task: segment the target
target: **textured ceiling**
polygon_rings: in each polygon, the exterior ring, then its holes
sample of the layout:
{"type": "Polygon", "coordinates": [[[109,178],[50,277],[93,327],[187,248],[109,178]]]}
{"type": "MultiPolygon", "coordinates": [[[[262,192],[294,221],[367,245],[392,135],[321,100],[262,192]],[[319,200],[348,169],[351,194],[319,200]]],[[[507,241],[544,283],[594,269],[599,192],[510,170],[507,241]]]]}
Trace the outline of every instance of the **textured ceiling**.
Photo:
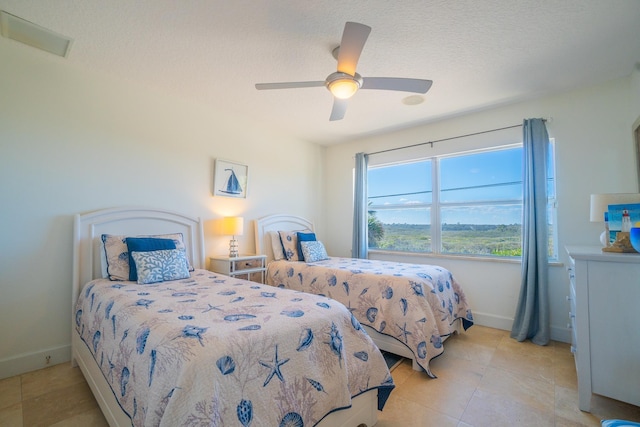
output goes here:
{"type": "MultiPolygon", "coordinates": [[[[384,0],[314,1],[286,0],[229,1],[181,0],[0,0],[0,9],[74,39],[67,61],[75,66],[93,69],[236,114],[248,115],[261,122],[300,138],[329,145],[361,136],[424,123],[480,109],[601,82],[628,75],[640,58],[640,0],[406,0],[395,2],[384,0]],[[325,87],[257,92],[254,83],[322,80],[337,68],[330,51],[339,43],[345,21],[356,21],[373,27],[358,64],[358,71],[362,76],[429,78],[435,83],[420,105],[406,106],[402,101],[409,93],[367,90],[360,91],[351,99],[344,120],[329,123],[332,99],[325,87]]],[[[16,43],[1,37],[0,43],[16,43]]]]}

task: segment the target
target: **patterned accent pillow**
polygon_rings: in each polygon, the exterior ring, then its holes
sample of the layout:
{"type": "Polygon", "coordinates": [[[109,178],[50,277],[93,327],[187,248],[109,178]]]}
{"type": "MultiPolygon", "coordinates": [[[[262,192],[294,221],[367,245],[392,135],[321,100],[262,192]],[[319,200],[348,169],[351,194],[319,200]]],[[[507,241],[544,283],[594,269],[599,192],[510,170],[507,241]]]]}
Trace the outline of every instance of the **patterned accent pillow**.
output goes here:
{"type": "Polygon", "coordinates": [[[312,234],[315,241],[315,235],[311,230],[305,229],[306,230],[286,231],[278,231],[285,258],[290,261],[304,261],[303,254],[299,251],[301,250],[299,245],[298,236],[300,233],[307,234],[312,234]]]}
{"type": "Polygon", "coordinates": [[[302,241],[301,244],[303,254],[305,262],[313,262],[330,259],[329,258],[326,251],[324,246],[321,241],[302,241]]]}
{"type": "Polygon", "coordinates": [[[303,260],[301,254],[298,254],[297,245],[297,231],[278,231],[282,245],[285,257],[289,261],[298,261],[303,260]]]}
{"type": "MultiPolygon", "coordinates": [[[[174,240],[176,245],[176,249],[184,249],[186,255],[186,245],[185,247],[182,233],[174,233],[171,234],[136,236],[114,235],[104,234],[100,237],[103,243],[107,267],[106,270],[109,279],[113,281],[128,281],[130,275],[128,250],[126,242],[126,237],[150,237],[168,239],[174,240]]],[[[195,271],[188,259],[189,271],[195,271]]]]}
{"type": "Polygon", "coordinates": [[[129,278],[129,262],[128,251],[126,243],[126,236],[120,235],[111,235],[103,234],[101,237],[106,258],[107,269],[106,269],[109,279],[113,281],[127,281],[129,278]]]}
{"type": "Polygon", "coordinates": [[[129,281],[137,281],[137,272],[135,263],[132,257],[132,252],[146,252],[160,250],[176,249],[176,245],[175,240],[171,239],[150,238],[144,237],[128,237],[125,239],[129,254],[129,281]]]}
{"type": "Polygon", "coordinates": [[[138,279],[136,283],[143,284],[148,284],[166,281],[182,279],[190,277],[185,251],[181,249],[174,249],[172,250],[161,250],[145,252],[132,252],[131,254],[136,266],[138,279]]]}

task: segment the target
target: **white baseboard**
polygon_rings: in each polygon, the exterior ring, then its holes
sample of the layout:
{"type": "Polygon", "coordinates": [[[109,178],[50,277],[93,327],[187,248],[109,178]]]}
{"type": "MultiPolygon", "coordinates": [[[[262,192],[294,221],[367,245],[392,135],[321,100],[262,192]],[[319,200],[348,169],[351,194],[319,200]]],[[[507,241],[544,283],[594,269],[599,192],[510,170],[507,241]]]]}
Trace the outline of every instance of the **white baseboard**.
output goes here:
{"type": "Polygon", "coordinates": [[[505,317],[499,316],[493,314],[481,313],[473,311],[473,315],[474,323],[478,325],[504,330],[510,331],[513,323],[513,319],[505,317]]]}
{"type": "Polygon", "coordinates": [[[571,331],[565,327],[558,327],[551,325],[550,335],[551,339],[555,341],[567,343],[571,343],[571,331]]]}
{"type": "Polygon", "coordinates": [[[0,379],[2,379],[22,374],[58,364],[70,361],[71,357],[71,345],[66,345],[57,347],[35,352],[23,354],[6,359],[0,360],[0,379]]]}
{"type": "MultiPolygon", "coordinates": [[[[11,377],[40,369],[57,364],[67,362],[71,360],[71,345],[66,345],[36,352],[19,355],[8,359],[0,360],[0,379],[11,377]],[[51,357],[47,363],[47,356],[51,357]]],[[[474,323],[478,325],[504,330],[510,331],[513,323],[513,319],[490,314],[474,312],[474,323]]],[[[552,340],[568,343],[572,342],[570,331],[565,327],[552,326],[550,332],[552,340]]]]}
{"type": "MultiPolygon", "coordinates": [[[[513,323],[513,319],[484,313],[473,312],[474,322],[475,324],[503,330],[511,331],[513,323]]],[[[570,330],[565,327],[560,327],[551,325],[550,332],[550,336],[551,340],[568,343],[571,343],[571,335],[570,330]]]]}

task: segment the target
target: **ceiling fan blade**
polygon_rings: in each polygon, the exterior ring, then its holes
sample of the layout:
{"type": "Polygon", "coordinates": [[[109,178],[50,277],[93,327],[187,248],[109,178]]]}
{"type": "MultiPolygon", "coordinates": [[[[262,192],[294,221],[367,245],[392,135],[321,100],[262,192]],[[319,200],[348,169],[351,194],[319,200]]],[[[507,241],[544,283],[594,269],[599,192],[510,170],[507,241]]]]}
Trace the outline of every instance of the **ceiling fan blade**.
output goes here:
{"type": "Polygon", "coordinates": [[[353,76],[355,74],[358,61],[365,43],[372,28],[366,25],[353,22],[346,22],[342,37],[342,40],[339,49],[337,71],[349,74],[353,76]]]}
{"type": "Polygon", "coordinates": [[[318,87],[325,86],[325,81],[307,81],[305,82],[293,82],[271,83],[261,83],[255,84],[256,89],[261,90],[280,89],[299,88],[314,87],[318,87]]]}
{"type": "Polygon", "coordinates": [[[367,78],[363,78],[363,83],[361,89],[368,89],[387,90],[402,91],[420,93],[426,93],[430,88],[433,82],[430,80],[403,78],[375,77],[371,77],[367,78]]]}
{"type": "Polygon", "coordinates": [[[345,115],[347,106],[347,99],[341,99],[334,97],[334,101],[332,110],[330,118],[330,121],[335,121],[343,119],[345,115]]]}

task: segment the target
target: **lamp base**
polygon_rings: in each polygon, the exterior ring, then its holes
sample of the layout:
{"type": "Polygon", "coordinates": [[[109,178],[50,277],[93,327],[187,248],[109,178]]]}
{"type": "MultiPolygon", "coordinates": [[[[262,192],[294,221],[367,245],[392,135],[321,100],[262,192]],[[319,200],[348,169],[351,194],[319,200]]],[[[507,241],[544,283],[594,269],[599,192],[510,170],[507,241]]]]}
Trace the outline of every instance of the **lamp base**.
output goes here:
{"type": "Polygon", "coordinates": [[[229,256],[230,258],[234,258],[239,256],[238,247],[238,243],[236,239],[235,238],[230,240],[229,247],[229,256]]]}

